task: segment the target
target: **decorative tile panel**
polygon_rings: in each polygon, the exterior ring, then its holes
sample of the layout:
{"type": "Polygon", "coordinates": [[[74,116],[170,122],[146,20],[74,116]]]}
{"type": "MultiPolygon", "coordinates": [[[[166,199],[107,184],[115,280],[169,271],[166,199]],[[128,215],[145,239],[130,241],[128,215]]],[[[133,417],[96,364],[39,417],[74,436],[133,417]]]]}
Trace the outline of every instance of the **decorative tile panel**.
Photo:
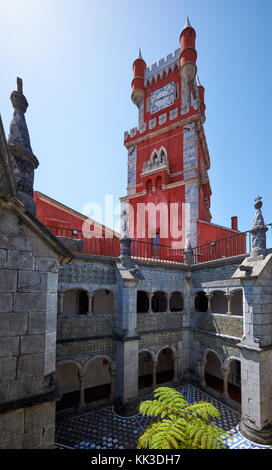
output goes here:
{"type": "Polygon", "coordinates": [[[239,318],[225,315],[221,314],[210,314],[207,313],[198,315],[197,320],[197,328],[199,329],[208,331],[220,334],[225,335],[241,338],[243,335],[243,317],[239,318]]]}
{"type": "Polygon", "coordinates": [[[176,271],[165,268],[155,269],[148,269],[142,268],[141,273],[144,278],[139,281],[138,288],[150,287],[154,288],[170,289],[179,291],[183,288],[184,284],[184,279],[185,273],[181,271],[176,271]]]}
{"type": "Polygon", "coordinates": [[[72,262],[65,265],[61,265],[59,271],[59,282],[72,283],[91,283],[100,284],[98,283],[107,284],[116,284],[116,270],[115,266],[104,264],[99,264],[80,262],[72,262]]]}
{"type": "Polygon", "coordinates": [[[111,314],[105,315],[107,314],[101,315],[82,316],[70,317],[72,318],[64,317],[58,317],[57,340],[70,339],[91,337],[102,336],[109,336],[114,334],[115,318],[111,314]]]}
{"type": "Polygon", "coordinates": [[[163,313],[143,313],[137,315],[137,325],[138,333],[147,332],[152,331],[152,332],[161,330],[168,331],[166,330],[177,329],[182,328],[184,314],[182,312],[178,313],[174,312],[168,313],[163,313]]]}

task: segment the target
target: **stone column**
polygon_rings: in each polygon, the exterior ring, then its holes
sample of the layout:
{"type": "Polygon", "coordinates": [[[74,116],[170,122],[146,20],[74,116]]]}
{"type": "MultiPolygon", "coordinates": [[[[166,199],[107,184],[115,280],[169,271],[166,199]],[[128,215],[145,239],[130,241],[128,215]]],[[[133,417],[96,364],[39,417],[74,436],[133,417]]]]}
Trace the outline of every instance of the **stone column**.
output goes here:
{"type": "Polygon", "coordinates": [[[232,313],[231,306],[231,302],[232,294],[225,294],[225,296],[227,300],[227,310],[226,315],[231,315],[232,313]]]}
{"type": "Polygon", "coordinates": [[[225,369],[222,368],[220,369],[223,376],[223,382],[224,386],[223,395],[226,400],[229,400],[230,398],[228,391],[228,378],[230,369],[229,368],[225,369]]]}
{"type": "Polygon", "coordinates": [[[153,366],[152,371],[153,379],[152,386],[153,390],[155,389],[157,385],[156,384],[156,373],[158,362],[159,361],[153,361],[153,366]]]}
{"type": "Polygon", "coordinates": [[[87,315],[91,315],[93,313],[92,309],[93,310],[92,304],[94,295],[94,292],[90,292],[86,293],[88,294],[88,299],[89,303],[88,307],[88,311],[87,315]]]}
{"type": "Polygon", "coordinates": [[[124,257],[120,256],[120,263],[117,263],[118,285],[118,305],[116,323],[116,361],[118,365],[117,369],[116,378],[115,412],[120,415],[127,416],[133,415],[137,412],[138,396],[138,345],[139,339],[137,329],[137,292],[138,280],[136,276],[137,270],[128,254],[124,257]]]}
{"type": "Polygon", "coordinates": [[[206,360],[202,360],[204,361],[201,361],[201,385],[203,388],[206,387],[205,376],[205,372],[206,360]]]}
{"type": "Polygon", "coordinates": [[[214,293],[210,293],[212,294],[208,294],[207,299],[208,297],[208,308],[207,313],[212,313],[212,299],[214,295],[214,293]]]}
{"type": "Polygon", "coordinates": [[[85,385],[85,375],[79,375],[80,391],[80,398],[78,408],[79,411],[83,411],[86,407],[85,399],[84,395],[85,385]]]}
{"type": "Polygon", "coordinates": [[[176,385],[178,382],[178,372],[177,374],[178,366],[178,362],[177,358],[174,358],[173,360],[174,370],[174,374],[173,381],[176,385]]]}
{"type": "Polygon", "coordinates": [[[149,303],[148,313],[151,313],[152,311],[152,307],[151,309],[152,305],[152,294],[148,293],[149,303]]]}
{"type": "Polygon", "coordinates": [[[166,293],[167,307],[167,308],[166,312],[169,313],[170,311],[170,297],[169,293],[166,293]]]}
{"type": "Polygon", "coordinates": [[[62,292],[60,292],[58,293],[59,297],[59,316],[63,316],[64,312],[63,311],[64,293],[62,292]]]}
{"type": "Polygon", "coordinates": [[[111,392],[110,399],[113,400],[114,400],[115,396],[115,392],[116,376],[116,369],[112,369],[110,370],[111,376],[111,392]]]}

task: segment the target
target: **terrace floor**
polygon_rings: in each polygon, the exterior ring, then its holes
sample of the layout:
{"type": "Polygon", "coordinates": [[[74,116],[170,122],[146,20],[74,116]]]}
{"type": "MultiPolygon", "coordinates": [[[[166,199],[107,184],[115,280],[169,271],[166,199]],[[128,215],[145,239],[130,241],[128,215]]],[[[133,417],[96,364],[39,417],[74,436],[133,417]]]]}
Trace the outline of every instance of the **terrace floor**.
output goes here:
{"type": "MultiPolygon", "coordinates": [[[[122,417],[115,414],[112,405],[103,409],[95,410],[79,416],[73,417],[56,424],[55,447],[59,449],[136,449],[139,435],[147,425],[150,418],[145,417],[140,414],[130,417],[122,417]]],[[[241,435],[239,428],[240,417],[239,413],[222,404],[214,398],[195,387],[190,385],[186,385],[175,388],[191,403],[203,400],[213,403],[219,411],[221,415],[220,419],[215,423],[220,427],[229,432],[231,436],[228,440],[228,447],[231,449],[272,449],[272,446],[265,446],[251,442],[241,435]]],[[[144,396],[143,400],[152,398],[154,396],[144,396]]]]}

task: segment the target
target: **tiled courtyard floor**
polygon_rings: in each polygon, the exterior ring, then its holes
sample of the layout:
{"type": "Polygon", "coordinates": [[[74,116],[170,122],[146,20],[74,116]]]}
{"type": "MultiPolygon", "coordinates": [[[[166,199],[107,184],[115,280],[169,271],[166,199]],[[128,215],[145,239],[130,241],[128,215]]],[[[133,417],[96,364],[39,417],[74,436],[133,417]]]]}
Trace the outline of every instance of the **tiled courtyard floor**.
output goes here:
{"type": "MultiPolygon", "coordinates": [[[[115,414],[112,406],[106,408],[89,412],[83,415],[71,418],[56,424],[56,448],[63,448],[62,446],[79,449],[136,449],[138,437],[141,432],[147,425],[150,419],[143,416],[139,413],[132,417],[120,417],[115,414]]],[[[177,388],[190,403],[203,400],[211,402],[216,406],[221,415],[220,419],[216,424],[231,434],[228,444],[229,449],[272,449],[272,447],[259,445],[244,438],[239,431],[239,427],[240,415],[207,394],[190,385],[187,385],[177,388]]],[[[146,399],[151,397],[143,397],[146,399]]]]}

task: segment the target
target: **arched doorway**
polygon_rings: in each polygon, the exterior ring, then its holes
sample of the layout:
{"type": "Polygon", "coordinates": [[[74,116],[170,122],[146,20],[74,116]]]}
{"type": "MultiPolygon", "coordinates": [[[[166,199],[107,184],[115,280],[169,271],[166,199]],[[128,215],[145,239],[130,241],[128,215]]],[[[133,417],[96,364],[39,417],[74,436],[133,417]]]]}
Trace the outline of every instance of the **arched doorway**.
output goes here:
{"type": "Polygon", "coordinates": [[[221,370],[221,362],[218,357],[214,352],[210,351],[207,354],[206,358],[205,371],[205,382],[207,386],[217,391],[218,392],[223,393],[224,389],[224,384],[222,374],[220,368],[221,370]]]}
{"type": "Polygon", "coordinates": [[[139,390],[146,388],[151,387],[153,382],[153,359],[151,353],[147,351],[142,351],[139,353],[138,372],[138,384],[139,390]]]}
{"type": "Polygon", "coordinates": [[[62,395],[61,399],[56,402],[56,411],[72,408],[78,408],[79,403],[80,399],[80,387],[78,375],[78,368],[76,364],[72,362],[65,362],[61,363],[56,363],[56,375],[58,382],[60,390],[61,395],[62,395]]]}
{"type": "Polygon", "coordinates": [[[160,351],[158,358],[158,360],[156,372],[156,383],[157,385],[168,382],[173,380],[174,376],[174,363],[172,355],[172,351],[168,346],[160,351]]]}
{"type": "Polygon", "coordinates": [[[230,364],[228,375],[228,394],[230,398],[238,402],[239,403],[241,403],[241,364],[239,360],[231,359],[230,364]]]}
{"type": "Polygon", "coordinates": [[[86,368],[84,384],[85,390],[84,389],[85,404],[103,399],[109,399],[111,395],[111,373],[110,362],[108,358],[99,356],[89,361],[89,362],[86,368]]]}

